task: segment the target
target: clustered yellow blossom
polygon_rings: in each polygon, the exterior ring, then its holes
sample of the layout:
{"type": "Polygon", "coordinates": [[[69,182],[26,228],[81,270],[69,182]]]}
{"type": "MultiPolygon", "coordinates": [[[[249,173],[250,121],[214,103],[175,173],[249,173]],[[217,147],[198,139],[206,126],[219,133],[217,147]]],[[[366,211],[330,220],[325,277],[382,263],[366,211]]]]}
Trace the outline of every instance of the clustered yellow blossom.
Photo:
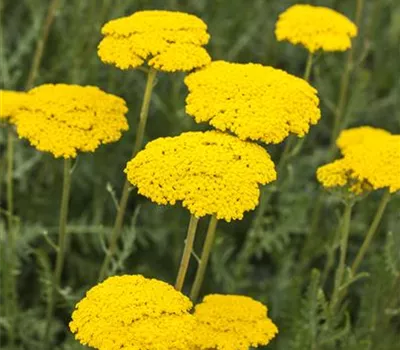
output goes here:
{"type": "Polygon", "coordinates": [[[152,11],[139,11],[127,17],[112,20],[104,25],[102,29],[103,39],[98,46],[98,53],[102,61],[116,66],[121,69],[135,68],[141,66],[146,60],[150,67],[158,70],[170,72],[177,71],[187,71],[204,66],[212,60],[207,52],[202,46],[208,43],[209,37],[206,24],[199,18],[193,15],[179,12],[154,10],[152,11]]]}
{"type": "Polygon", "coordinates": [[[195,311],[194,315],[198,323],[196,335],[199,338],[197,342],[200,349],[237,350],[247,350],[251,347],[256,347],[260,345],[267,345],[271,339],[275,337],[278,332],[276,325],[267,316],[267,308],[261,303],[245,296],[231,295],[220,295],[216,294],[206,296],[203,302],[195,307],[195,311]]]}
{"type": "Polygon", "coordinates": [[[3,120],[7,121],[11,123],[15,123],[15,116],[18,110],[24,106],[28,103],[28,94],[24,92],[13,91],[7,90],[0,90],[0,121],[3,120]]]}
{"type": "Polygon", "coordinates": [[[240,64],[221,61],[215,61],[205,68],[189,75],[184,79],[189,91],[186,101],[186,112],[195,118],[196,122],[208,122],[216,128],[222,131],[229,130],[242,139],[260,140],[266,143],[280,143],[291,133],[303,137],[309,130],[310,124],[316,124],[320,118],[319,100],[316,95],[317,91],[307,81],[291,75],[281,70],[256,64],[240,64]]]}
{"type": "Polygon", "coordinates": [[[168,284],[154,279],[148,279],[140,275],[126,275],[111,277],[89,290],[84,298],[77,304],[72,316],[72,320],[69,325],[76,338],[81,343],[100,350],[109,350],[130,349],[134,350],[157,349],[163,350],[172,349],[179,349],[186,350],[193,347],[193,334],[195,327],[195,318],[187,312],[191,309],[192,304],[188,298],[168,284]]]}
{"type": "Polygon", "coordinates": [[[351,39],[357,35],[357,28],[355,24],[343,15],[329,8],[302,4],[297,4],[289,8],[280,15],[275,27],[275,34],[278,41],[288,41],[293,44],[301,44],[312,53],[318,50],[329,51],[345,51],[351,47],[351,39]]]}
{"type": "Polygon", "coordinates": [[[343,153],[344,157],[331,163],[318,168],[317,173],[317,178],[325,188],[342,187],[348,187],[350,191],[359,194],[365,191],[375,190],[387,187],[392,194],[400,189],[400,135],[393,135],[384,130],[365,126],[342,131],[336,143],[343,153]]]}
{"type": "Polygon", "coordinates": [[[229,221],[233,219],[241,219],[244,212],[255,208],[259,199],[259,184],[265,184],[276,180],[276,171],[268,153],[259,145],[241,140],[236,137],[215,131],[206,132],[188,132],[176,137],[160,138],[147,144],[145,149],[129,162],[125,170],[129,181],[134,185],[138,187],[139,193],[159,204],[174,204],[179,200],[194,215],[198,217],[215,214],[217,218],[229,221]]]}
{"type": "Polygon", "coordinates": [[[204,298],[203,303],[197,305],[194,314],[189,314],[193,304],[188,298],[168,284],[154,279],[148,279],[140,275],[126,275],[111,277],[89,290],[84,298],[77,304],[69,326],[76,339],[82,344],[101,350],[117,350],[121,349],[140,350],[175,350],[210,350],[246,350],[251,346],[265,345],[278,333],[278,329],[267,316],[267,308],[262,304],[248,297],[232,295],[210,295],[204,298]]]}
{"type": "Polygon", "coordinates": [[[31,144],[39,150],[50,152],[56,157],[68,158],[77,156],[77,152],[92,152],[101,144],[109,143],[119,140],[122,132],[128,129],[128,125],[125,115],[127,108],[124,100],[116,96],[104,92],[97,87],[60,84],[46,84],[33,89],[28,92],[29,98],[29,104],[18,110],[16,117],[17,130],[19,137],[28,139],[31,144]]]}
{"type": "Polygon", "coordinates": [[[376,128],[368,126],[360,126],[362,127],[357,127],[345,130],[341,132],[336,142],[337,147],[341,150],[342,154],[346,154],[346,150],[351,149],[353,146],[365,143],[366,142],[375,142],[379,139],[383,137],[384,138],[392,135],[391,133],[383,129],[376,128]]]}

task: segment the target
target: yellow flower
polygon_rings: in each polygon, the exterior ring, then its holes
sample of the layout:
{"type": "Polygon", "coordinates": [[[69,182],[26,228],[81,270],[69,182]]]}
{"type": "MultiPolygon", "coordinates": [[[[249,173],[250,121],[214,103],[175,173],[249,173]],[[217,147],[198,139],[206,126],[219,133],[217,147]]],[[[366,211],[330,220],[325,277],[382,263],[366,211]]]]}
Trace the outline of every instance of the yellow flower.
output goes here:
{"type": "Polygon", "coordinates": [[[19,137],[28,139],[31,144],[39,150],[50,152],[56,157],[68,158],[77,156],[77,152],[92,152],[101,144],[109,143],[119,140],[122,132],[128,129],[128,125],[125,115],[127,108],[124,100],[116,96],[104,92],[97,87],[59,84],[46,84],[33,89],[28,92],[30,102],[24,108],[19,110],[15,117],[19,137]]]}
{"type": "Polygon", "coordinates": [[[352,171],[352,175],[360,181],[367,181],[375,189],[388,188],[391,194],[400,190],[400,135],[393,135],[391,136],[381,137],[346,149],[345,157],[351,166],[352,171]]]}
{"type": "Polygon", "coordinates": [[[328,189],[341,188],[341,187],[346,188],[351,192],[355,194],[359,195],[365,192],[372,190],[371,185],[366,181],[359,181],[354,174],[350,164],[347,158],[342,158],[322,166],[317,169],[317,179],[324,187],[328,189]]]}
{"type": "Polygon", "coordinates": [[[0,121],[7,121],[11,123],[15,123],[15,116],[18,110],[27,104],[28,96],[25,92],[21,92],[5,90],[0,90],[0,121]]]}
{"type": "Polygon", "coordinates": [[[393,135],[391,133],[383,129],[376,128],[368,126],[360,126],[362,127],[357,127],[345,130],[342,131],[336,141],[336,144],[343,154],[345,154],[347,150],[351,148],[352,146],[372,141],[373,143],[379,138],[393,135]]]}
{"type": "Polygon", "coordinates": [[[206,296],[201,304],[196,305],[194,316],[196,317],[198,324],[195,335],[197,345],[201,349],[236,350],[247,350],[251,347],[256,347],[260,345],[267,345],[271,339],[275,337],[278,332],[276,325],[267,316],[267,307],[261,303],[245,296],[229,295],[220,295],[216,294],[206,296]]]}
{"type": "Polygon", "coordinates": [[[343,15],[329,8],[309,5],[303,5],[297,4],[289,8],[280,15],[275,27],[275,34],[278,41],[286,40],[293,44],[301,44],[312,53],[318,50],[329,51],[345,51],[351,47],[351,39],[357,35],[357,28],[355,24],[343,15]]]}
{"type": "Polygon", "coordinates": [[[265,184],[273,181],[277,178],[274,165],[267,152],[259,145],[243,141],[233,136],[215,131],[207,132],[188,132],[176,137],[161,138],[147,144],[146,148],[128,163],[125,171],[130,182],[138,187],[139,193],[159,204],[175,204],[178,200],[195,216],[200,217],[210,214],[215,214],[218,219],[224,219],[228,222],[232,219],[241,219],[244,212],[255,208],[259,199],[259,184],[265,184]]]}
{"type": "Polygon", "coordinates": [[[111,277],[89,290],[84,298],[77,304],[72,316],[72,320],[69,325],[77,340],[96,349],[105,350],[133,349],[137,350],[156,349],[164,350],[171,349],[179,349],[186,350],[192,347],[192,334],[196,325],[194,317],[188,313],[192,306],[190,300],[167,283],[153,279],[147,279],[140,275],[126,275],[111,277]]]}
{"type": "Polygon", "coordinates": [[[281,70],[256,64],[239,64],[220,61],[215,61],[205,68],[189,75],[184,79],[189,90],[189,94],[186,100],[186,112],[195,118],[196,122],[208,122],[216,128],[223,131],[229,130],[242,139],[260,140],[266,143],[280,143],[291,133],[303,137],[309,130],[310,124],[316,124],[320,118],[319,101],[316,90],[304,80],[291,75],[281,70]]]}
{"type": "Polygon", "coordinates": [[[196,16],[179,12],[152,10],[154,11],[139,11],[130,16],[112,20],[104,25],[101,32],[105,36],[98,48],[98,53],[102,61],[116,66],[121,69],[135,68],[141,66],[146,60],[148,65],[158,70],[170,72],[177,71],[188,71],[208,64],[211,59],[207,52],[202,46],[208,43],[209,37],[206,24],[196,16]]]}

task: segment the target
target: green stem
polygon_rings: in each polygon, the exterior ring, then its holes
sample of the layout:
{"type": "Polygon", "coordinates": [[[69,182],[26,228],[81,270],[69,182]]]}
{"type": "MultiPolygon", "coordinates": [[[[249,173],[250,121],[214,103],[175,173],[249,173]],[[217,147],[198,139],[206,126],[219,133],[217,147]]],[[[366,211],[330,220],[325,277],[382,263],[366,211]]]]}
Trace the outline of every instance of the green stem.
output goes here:
{"type": "Polygon", "coordinates": [[[7,239],[9,248],[8,257],[9,264],[7,269],[8,275],[9,301],[7,306],[9,323],[8,334],[10,347],[13,348],[15,344],[15,335],[17,312],[17,301],[16,280],[15,275],[17,260],[14,218],[14,207],[13,184],[14,153],[14,134],[11,127],[9,125],[7,139],[7,215],[8,231],[7,239]]]}
{"type": "MultiPolygon", "coordinates": [[[[126,178],[124,185],[118,209],[116,218],[109,242],[109,248],[106,254],[101,267],[98,279],[98,281],[102,281],[107,276],[109,267],[111,260],[115,253],[117,248],[117,243],[120,236],[130,191],[130,183],[126,178]]],[[[144,135],[147,122],[149,108],[152,92],[157,71],[151,68],[149,68],[144,96],[140,113],[139,123],[138,123],[136,139],[134,145],[132,153],[132,159],[140,151],[143,143],[144,135]]]]}
{"type": "Polygon", "coordinates": [[[190,297],[193,302],[197,301],[202,284],[204,279],[205,273],[210,255],[212,247],[214,242],[217,224],[218,220],[215,215],[212,215],[210,221],[207,232],[198,268],[196,274],[194,282],[190,293],[190,297]]]}
{"type": "Polygon", "coordinates": [[[193,248],[194,241],[197,227],[199,219],[193,215],[191,216],[187,233],[187,237],[186,237],[184,250],[182,256],[178,273],[175,285],[175,289],[179,291],[182,290],[189,263],[193,248]]]}
{"type": "Polygon", "coordinates": [[[373,237],[376,232],[386,207],[390,199],[390,194],[389,190],[386,190],[381,200],[373,220],[369,228],[362,245],[358,252],[354,261],[351,268],[354,276],[368,249],[373,237]]]}
{"type": "Polygon", "coordinates": [[[50,30],[52,24],[57,10],[59,5],[60,0],[52,0],[49,5],[47,13],[43,27],[41,35],[37,43],[32,63],[26,85],[26,89],[31,89],[37,76],[47,40],[50,30]]]}
{"type": "Polygon", "coordinates": [[[340,292],[340,288],[343,282],[345,267],[345,263],[350,229],[351,215],[352,211],[353,203],[347,201],[345,205],[345,210],[343,216],[343,221],[341,233],[340,248],[340,256],[338,265],[336,270],[334,287],[333,291],[332,296],[330,307],[332,314],[333,314],[339,300],[340,292]]]}
{"type": "Polygon", "coordinates": [[[52,322],[54,314],[56,301],[57,297],[57,293],[60,287],[62,271],[63,270],[67,241],[67,226],[68,206],[70,194],[71,180],[71,159],[64,159],[63,182],[63,186],[60,210],[59,225],[58,247],[57,251],[56,262],[53,278],[53,282],[52,284],[47,307],[46,320],[46,328],[44,338],[44,349],[50,349],[50,334],[52,322]]]}
{"type": "Polygon", "coordinates": [[[306,65],[305,71],[303,77],[304,80],[309,81],[310,76],[311,72],[311,70],[313,62],[313,53],[311,52],[309,52],[306,65]]]}

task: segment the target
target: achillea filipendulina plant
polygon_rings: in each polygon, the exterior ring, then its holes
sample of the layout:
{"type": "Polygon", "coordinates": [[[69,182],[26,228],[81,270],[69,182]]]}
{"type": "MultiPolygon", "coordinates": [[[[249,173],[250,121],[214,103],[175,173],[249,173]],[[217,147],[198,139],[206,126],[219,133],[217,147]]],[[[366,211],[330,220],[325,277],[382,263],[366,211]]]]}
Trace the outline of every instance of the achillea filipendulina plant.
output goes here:
{"type": "Polygon", "coordinates": [[[215,295],[207,295],[202,302],[195,307],[194,315],[198,323],[195,333],[196,341],[199,349],[238,350],[246,350],[250,348],[268,344],[278,333],[278,328],[267,315],[267,307],[261,303],[246,296],[213,294],[215,295]]]}
{"type": "Polygon", "coordinates": [[[29,103],[18,110],[14,117],[19,137],[27,139],[37,150],[49,152],[56,158],[60,157],[64,158],[63,187],[60,211],[58,244],[57,255],[52,284],[52,291],[48,300],[44,338],[45,348],[49,345],[49,337],[57,294],[60,284],[66,250],[67,234],[66,230],[71,179],[71,159],[76,157],[79,152],[93,152],[99,145],[117,141],[121,136],[123,131],[128,130],[128,124],[125,115],[127,108],[124,100],[118,97],[104,92],[97,87],[60,84],[46,84],[28,91],[29,103]]]}
{"type": "Polygon", "coordinates": [[[72,315],[72,320],[69,325],[77,340],[81,343],[100,350],[135,349],[180,349],[184,350],[193,349],[193,335],[196,325],[195,318],[188,312],[192,307],[191,301],[185,296],[166,283],[153,279],[147,279],[140,275],[126,275],[111,277],[89,290],[84,298],[76,305],[76,309],[72,315]]]}
{"type": "MultiPolygon", "coordinates": [[[[6,291],[4,297],[6,306],[5,309],[5,314],[10,323],[7,328],[10,347],[14,347],[17,319],[17,313],[18,305],[16,276],[15,271],[17,270],[18,258],[16,248],[16,235],[14,221],[14,195],[13,191],[14,163],[14,147],[15,137],[12,125],[15,121],[15,115],[20,108],[28,103],[28,98],[26,93],[22,92],[6,90],[0,90],[0,124],[3,122],[8,123],[7,138],[7,146],[6,153],[7,165],[6,174],[7,210],[6,212],[7,220],[6,251],[7,261],[9,268],[5,269],[5,280],[3,284],[6,291]]],[[[0,164],[1,176],[3,172],[3,164],[0,164]]]]}
{"type": "Polygon", "coordinates": [[[157,70],[169,72],[180,71],[188,71],[209,64],[211,59],[206,50],[202,47],[208,43],[209,37],[206,24],[198,17],[185,13],[169,11],[152,10],[150,11],[139,11],[129,16],[112,20],[103,26],[102,33],[105,37],[99,45],[98,53],[103,62],[115,65],[121,69],[136,68],[147,62],[148,66],[157,70]]]}
{"type": "Polygon", "coordinates": [[[256,64],[240,64],[221,61],[215,61],[205,68],[189,75],[184,79],[189,91],[186,101],[186,112],[194,118],[196,122],[207,122],[219,130],[224,131],[229,130],[242,139],[258,140],[267,143],[281,143],[290,133],[302,137],[308,133],[310,126],[317,123],[320,118],[319,101],[316,90],[304,80],[289,74],[281,70],[256,64]]]}
{"type": "MultiPolygon", "coordinates": [[[[210,36],[207,32],[207,25],[198,17],[185,13],[170,11],[150,10],[152,11],[139,11],[129,16],[111,20],[103,26],[102,31],[104,37],[98,47],[98,54],[103,62],[114,65],[121,69],[138,68],[146,63],[148,71],[147,80],[132,156],[135,156],[142,146],[147,120],[152,91],[157,71],[171,72],[180,71],[188,71],[205,66],[210,63],[211,59],[207,52],[203,47],[208,41],[210,36]]],[[[108,274],[108,267],[116,249],[117,243],[122,227],[129,194],[129,183],[126,179],[122,192],[113,230],[109,239],[109,248],[99,273],[99,282],[108,274]]]]}
{"type": "MultiPolygon", "coordinates": [[[[178,275],[176,286],[178,290],[182,288],[191,253],[197,225],[198,218],[208,215],[212,215],[205,245],[208,252],[201,260],[200,267],[200,276],[204,273],[215,232],[217,220],[222,219],[228,221],[235,219],[242,219],[244,212],[254,209],[258,203],[260,191],[259,185],[270,183],[276,179],[274,164],[267,153],[261,146],[241,140],[233,136],[215,131],[207,132],[188,132],[176,137],[163,138],[150,142],[145,149],[129,162],[125,170],[128,179],[133,185],[138,187],[139,193],[159,204],[174,204],[178,201],[182,201],[182,205],[190,211],[192,215],[181,266],[178,275]]],[[[191,295],[192,300],[196,300],[197,292],[191,295]]],[[[194,286],[195,290],[200,287],[198,281],[194,286]]]]}
{"type": "Polygon", "coordinates": [[[318,50],[329,51],[345,51],[351,47],[351,39],[357,35],[358,28],[353,22],[343,15],[332,9],[325,7],[315,6],[304,4],[296,4],[281,13],[276,24],[275,34],[278,41],[288,41],[295,45],[299,44],[303,46],[312,53],[318,50]]]}
{"type": "Polygon", "coordinates": [[[29,103],[19,110],[15,117],[19,137],[28,139],[33,146],[39,150],[52,153],[54,157],[75,158],[79,152],[93,152],[99,145],[114,142],[120,139],[122,132],[128,130],[128,124],[125,116],[127,108],[124,100],[116,96],[108,94],[93,86],[84,86],[61,84],[45,84],[29,91],[29,103]]]}

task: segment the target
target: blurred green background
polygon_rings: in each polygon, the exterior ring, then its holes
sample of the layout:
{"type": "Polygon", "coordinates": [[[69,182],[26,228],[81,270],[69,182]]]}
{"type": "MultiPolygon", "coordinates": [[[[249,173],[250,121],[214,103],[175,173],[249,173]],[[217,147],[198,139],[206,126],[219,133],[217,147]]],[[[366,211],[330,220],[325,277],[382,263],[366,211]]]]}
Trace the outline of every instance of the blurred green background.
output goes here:
{"type": "MultiPolygon", "coordinates": [[[[310,228],[311,212],[320,189],[315,178],[316,167],[326,162],[334,111],[347,53],[318,54],[311,79],[321,98],[322,120],[310,130],[304,148],[288,166],[282,186],[270,203],[261,228],[247,235],[255,212],[247,213],[243,221],[220,224],[203,294],[218,292],[249,295],[268,304],[270,316],[279,327],[280,333],[268,349],[358,349],[399,350],[400,306],[398,298],[400,269],[400,197],[394,196],[388,207],[376,238],[361,269],[371,274],[352,285],[345,311],[333,329],[325,328],[324,295],[329,297],[333,281],[332,270],[328,271],[324,282],[313,268],[323,271],[326,261],[326,252],[338,243],[334,236],[343,205],[336,196],[324,196],[320,226],[305,263],[299,256],[310,228]]],[[[95,50],[101,38],[100,27],[108,20],[144,9],[160,9],[177,10],[196,14],[208,24],[211,40],[207,47],[212,58],[244,63],[253,62],[280,68],[302,77],[307,55],[306,49],[275,41],[274,27],[279,13],[297,2],[286,0],[194,0],[190,1],[80,0],[60,1],[35,84],[67,83],[96,85],[106,91],[123,97],[128,103],[130,129],[119,142],[102,147],[93,154],[80,155],[73,176],[68,229],[70,233],[69,250],[63,275],[62,292],[53,329],[56,349],[82,349],[68,332],[67,324],[75,303],[95,283],[104,253],[104,242],[110,233],[115,215],[114,195],[119,196],[124,179],[123,169],[130,155],[145,83],[145,74],[140,71],[121,71],[100,61],[95,50]]],[[[34,150],[23,140],[16,144],[15,177],[15,210],[19,220],[18,244],[19,266],[17,273],[20,309],[19,324],[19,349],[40,349],[40,336],[43,331],[46,294],[55,254],[45,238],[56,239],[62,179],[62,161],[34,150]]],[[[396,0],[365,0],[362,13],[360,31],[354,50],[355,59],[345,113],[346,126],[373,125],[400,134],[400,2],[396,0]]],[[[134,192],[131,196],[118,258],[113,265],[115,273],[137,273],[174,283],[190,214],[178,205],[165,207],[157,206],[134,192]]],[[[1,0],[1,89],[24,89],[49,2],[42,0],[1,0]]],[[[196,124],[184,111],[186,89],[183,83],[184,74],[160,73],[154,90],[145,141],[190,130],[205,130],[209,126],[196,124]]],[[[381,193],[373,193],[356,205],[352,221],[348,259],[353,258],[374,215],[381,193]]],[[[354,19],[356,1],[346,0],[305,1],[331,7],[354,19]]],[[[0,128],[1,183],[0,198],[2,208],[6,208],[4,169],[6,128],[0,128]]],[[[195,251],[200,251],[208,220],[202,219],[195,251]]],[[[278,160],[283,146],[267,146],[274,160],[278,160]]],[[[0,218],[0,244],[5,245],[5,215],[0,218]]],[[[192,281],[195,264],[192,260],[188,281],[192,281]]],[[[2,316],[0,325],[3,343],[5,321],[2,316]]]]}

